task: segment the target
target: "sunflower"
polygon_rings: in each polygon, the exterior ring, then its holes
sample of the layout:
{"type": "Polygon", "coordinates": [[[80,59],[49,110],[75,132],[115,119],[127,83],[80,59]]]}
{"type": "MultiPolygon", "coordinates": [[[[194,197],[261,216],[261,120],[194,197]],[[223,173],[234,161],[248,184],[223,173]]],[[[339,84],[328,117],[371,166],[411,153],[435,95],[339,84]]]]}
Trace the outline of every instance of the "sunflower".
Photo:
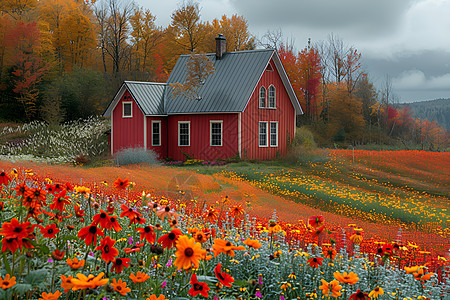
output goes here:
{"type": "Polygon", "coordinates": [[[329,246],[324,246],[322,250],[322,254],[323,254],[325,258],[330,258],[328,259],[334,260],[336,256],[337,252],[333,247],[329,246]]]}
{"type": "Polygon", "coordinates": [[[95,225],[91,225],[81,228],[78,234],[78,238],[85,240],[86,245],[88,246],[93,243],[94,245],[97,244],[97,235],[103,236],[104,235],[102,230],[95,225]]]}
{"type": "Polygon", "coordinates": [[[4,278],[0,276],[0,278],[1,288],[5,290],[10,288],[14,286],[16,283],[16,277],[12,276],[11,278],[10,275],[11,274],[6,274],[4,278]]]}
{"type": "Polygon", "coordinates": [[[162,244],[163,248],[165,248],[163,249],[175,247],[174,246],[179,236],[183,234],[182,233],[180,229],[176,228],[177,229],[172,229],[169,233],[162,236],[157,240],[157,243],[162,244]]]}
{"type": "Polygon", "coordinates": [[[72,290],[75,291],[82,289],[94,289],[100,286],[106,285],[109,280],[108,278],[102,279],[104,275],[103,271],[96,276],[90,274],[87,276],[81,273],[78,273],[76,278],[72,278],[70,282],[73,285],[72,290]]]}
{"type": "Polygon", "coordinates": [[[176,245],[177,251],[174,253],[177,258],[174,263],[175,267],[176,265],[178,269],[189,269],[193,265],[195,269],[199,267],[199,262],[205,254],[207,250],[201,249],[201,244],[195,242],[194,238],[190,238],[184,235],[178,238],[176,245]]]}
{"type": "Polygon", "coordinates": [[[127,258],[118,258],[113,261],[113,264],[111,268],[111,273],[114,269],[115,273],[122,273],[124,267],[129,267],[129,262],[130,264],[131,259],[127,258]]]}
{"type": "Polygon", "coordinates": [[[350,296],[349,300],[369,300],[370,298],[368,294],[369,293],[364,293],[359,289],[357,289],[356,293],[355,293],[351,295],[350,296]]]}
{"type": "Polygon", "coordinates": [[[114,182],[114,187],[117,189],[121,190],[125,190],[130,184],[129,180],[127,179],[121,180],[123,179],[119,178],[114,182]]]}
{"type": "Polygon", "coordinates": [[[43,235],[43,237],[51,238],[55,238],[57,233],[59,233],[60,229],[56,227],[56,224],[54,223],[47,225],[45,228],[41,226],[41,232],[43,235]]]}
{"type": "Polygon", "coordinates": [[[81,267],[84,267],[85,263],[85,261],[84,259],[80,261],[79,261],[77,257],[73,257],[75,258],[73,260],[69,258],[66,261],[69,266],[73,269],[77,269],[81,267]]]}
{"type": "Polygon", "coordinates": [[[196,274],[192,274],[190,282],[192,286],[189,290],[189,295],[195,297],[199,294],[200,294],[205,297],[205,298],[209,296],[208,293],[208,292],[210,289],[207,284],[207,283],[202,282],[198,282],[196,274]]]}
{"type": "Polygon", "coordinates": [[[97,248],[96,246],[95,250],[100,250],[102,251],[101,258],[107,263],[114,260],[115,257],[118,256],[119,252],[115,247],[113,247],[116,242],[116,240],[112,239],[108,236],[105,236],[107,237],[101,239],[101,243],[97,248]]]}
{"type": "Polygon", "coordinates": [[[261,247],[261,243],[257,240],[253,240],[249,238],[248,238],[244,241],[244,245],[245,244],[250,247],[255,249],[259,249],[261,247]]]}
{"type": "Polygon", "coordinates": [[[323,279],[321,279],[322,285],[318,288],[321,289],[324,296],[330,297],[330,293],[331,295],[331,296],[336,298],[340,296],[341,294],[340,289],[341,291],[342,287],[337,280],[334,280],[328,283],[328,282],[323,279]]]}
{"type": "Polygon", "coordinates": [[[378,296],[385,294],[384,293],[383,289],[381,287],[377,287],[369,293],[369,297],[372,299],[378,299],[378,296]]]}
{"type": "Polygon", "coordinates": [[[318,268],[319,265],[322,265],[323,258],[319,257],[315,257],[313,258],[312,258],[308,260],[307,259],[307,264],[308,262],[310,266],[314,268],[318,268]]]}
{"type": "Polygon", "coordinates": [[[150,276],[145,273],[138,271],[135,276],[135,274],[133,273],[130,274],[129,278],[135,283],[142,283],[146,281],[146,280],[150,278],[150,276]]]}
{"type": "Polygon", "coordinates": [[[241,246],[234,246],[231,242],[221,239],[215,239],[214,242],[213,247],[214,257],[218,256],[221,252],[232,257],[236,256],[235,255],[234,250],[246,250],[245,247],[241,246]]]}
{"type": "Polygon", "coordinates": [[[56,300],[61,296],[61,292],[57,290],[55,293],[51,293],[43,292],[41,295],[42,298],[39,298],[39,300],[56,300]]]}
{"type": "Polygon", "coordinates": [[[234,278],[230,275],[224,272],[222,274],[221,269],[221,263],[218,263],[214,270],[216,277],[219,279],[220,283],[224,285],[224,286],[231,287],[231,285],[234,281],[234,278]]]}
{"type": "Polygon", "coordinates": [[[127,283],[121,279],[120,278],[117,282],[115,278],[114,278],[112,283],[111,284],[111,285],[114,289],[116,291],[122,295],[125,296],[129,291],[130,293],[131,289],[127,287],[126,288],[127,283]]]}
{"type": "Polygon", "coordinates": [[[336,279],[340,282],[343,283],[347,283],[351,285],[354,285],[357,281],[358,283],[359,279],[356,273],[352,272],[349,273],[345,272],[342,274],[339,272],[334,272],[333,274],[336,279]]]}

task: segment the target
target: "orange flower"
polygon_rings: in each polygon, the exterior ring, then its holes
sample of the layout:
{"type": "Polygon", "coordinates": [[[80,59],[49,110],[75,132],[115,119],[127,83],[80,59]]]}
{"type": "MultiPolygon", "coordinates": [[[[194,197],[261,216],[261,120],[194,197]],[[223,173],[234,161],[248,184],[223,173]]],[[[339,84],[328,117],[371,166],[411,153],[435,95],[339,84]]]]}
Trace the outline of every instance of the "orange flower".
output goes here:
{"type": "Polygon", "coordinates": [[[80,261],[79,261],[77,257],[73,257],[75,258],[73,260],[69,258],[66,261],[69,266],[73,269],[77,269],[81,267],[84,267],[85,263],[85,261],[84,259],[80,261]]]}
{"type": "Polygon", "coordinates": [[[96,246],[95,250],[100,250],[102,251],[101,258],[107,263],[108,263],[113,260],[114,260],[115,257],[119,255],[119,250],[114,247],[113,247],[116,242],[116,240],[112,239],[108,236],[105,236],[107,237],[101,239],[101,243],[97,248],[96,246]]]}
{"type": "Polygon", "coordinates": [[[229,212],[232,217],[235,217],[239,215],[244,214],[244,210],[241,205],[236,205],[231,208],[229,212]]]}
{"type": "Polygon", "coordinates": [[[207,241],[208,240],[208,236],[203,232],[202,231],[198,231],[194,233],[193,236],[196,242],[203,243],[207,241]]]}
{"type": "Polygon", "coordinates": [[[150,295],[150,297],[145,300],[166,300],[165,296],[163,295],[161,295],[157,297],[157,296],[153,294],[154,295],[150,295]]]}
{"type": "Polygon", "coordinates": [[[166,216],[169,218],[177,218],[178,216],[178,214],[173,210],[171,210],[169,206],[164,206],[166,207],[158,207],[156,213],[157,216],[163,221],[166,216]]]}
{"type": "Polygon", "coordinates": [[[42,204],[43,205],[45,205],[46,196],[48,192],[38,187],[36,188],[28,189],[25,195],[27,197],[29,197],[36,200],[42,204]]]}
{"type": "Polygon", "coordinates": [[[44,292],[40,295],[43,297],[38,299],[40,300],[56,300],[61,296],[61,292],[59,291],[54,292],[56,293],[50,293],[44,292]]]}
{"type": "Polygon", "coordinates": [[[134,283],[142,283],[146,281],[146,280],[151,277],[145,273],[143,273],[140,271],[138,271],[135,276],[134,273],[131,273],[129,277],[134,283]]]}
{"type": "Polygon", "coordinates": [[[119,178],[114,182],[114,187],[117,189],[121,190],[125,190],[130,184],[129,180],[127,179],[121,180],[123,179],[119,178]]]}
{"type": "Polygon", "coordinates": [[[4,280],[0,275],[0,278],[1,288],[5,290],[10,288],[14,286],[16,283],[16,277],[12,276],[11,278],[9,274],[6,274],[4,280]]]}
{"type": "Polygon", "coordinates": [[[113,229],[117,232],[118,232],[123,229],[117,220],[117,216],[115,215],[111,216],[110,215],[110,219],[109,226],[105,229],[109,230],[113,229]]]}
{"type": "Polygon", "coordinates": [[[253,240],[249,238],[248,238],[244,241],[244,245],[245,244],[250,247],[255,249],[259,249],[262,245],[261,244],[258,240],[253,240]]]}
{"type": "Polygon", "coordinates": [[[363,237],[360,232],[356,231],[358,232],[355,232],[351,237],[350,235],[350,239],[352,242],[353,243],[358,245],[362,243],[363,237]]]}
{"type": "Polygon", "coordinates": [[[199,262],[205,254],[207,250],[201,249],[201,243],[196,243],[194,239],[184,235],[178,238],[176,245],[177,250],[175,254],[177,258],[173,264],[179,269],[188,269],[192,267],[197,268],[199,267],[199,262]]]}
{"type": "Polygon", "coordinates": [[[214,270],[215,272],[216,277],[219,279],[220,283],[224,285],[224,286],[231,287],[231,285],[234,281],[234,278],[230,275],[224,272],[222,274],[221,269],[221,263],[218,263],[214,270]]]}
{"type": "Polygon", "coordinates": [[[104,275],[104,273],[102,272],[96,276],[90,274],[87,276],[81,273],[78,273],[76,278],[72,278],[71,280],[72,286],[73,284],[72,290],[75,291],[82,289],[94,289],[98,287],[106,284],[110,280],[108,279],[101,279],[104,275]]]}
{"type": "Polygon", "coordinates": [[[131,289],[125,286],[128,284],[120,279],[117,282],[115,278],[114,278],[112,283],[111,284],[111,285],[114,289],[116,291],[122,295],[124,295],[125,296],[129,291],[130,293],[131,289]]]}
{"type": "Polygon", "coordinates": [[[221,239],[215,239],[214,242],[213,247],[214,257],[218,256],[221,252],[232,257],[236,256],[235,255],[234,250],[246,250],[245,247],[241,246],[234,246],[231,242],[221,239]]]}
{"type": "Polygon", "coordinates": [[[340,282],[343,283],[347,283],[351,285],[354,285],[357,281],[358,283],[359,279],[356,273],[352,272],[349,273],[345,272],[342,274],[339,272],[334,272],[333,274],[336,279],[340,282]]]}
{"type": "Polygon", "coordinates": [[[420,267],[417,272],[413,273],[414,278],[417,280],[424,281],[429,280],[434,273],[428,273],[424,274],[424,267],[420,267]]]}
{"type": "Polygon", "coordinates": [[[325,246],[327,247],[323,247],[322,252],[325,258],[330,258],[328,259],[334,260],[337,253],[337,252],[334,248],[330,246],[325,246]]]}
{"type": "Polygon", "coordinates": [[[61,282],[62,280],[61,286],[64,290],[65,293],[69,292],[73,287],[73,285],[71,281],[73,278],[73,276],[70,276],[66,277],[65,275],[61,275],[61,282]]]}
{"type": "Polygon", "coordinates": [[[379,296],[384,294],[384,290],[380,287],[377,287],[369,293],[369,297],[373,298],[374,299],[378,299],[378,295],[379,296]]]}
{"type": "Polygon", "coordinates": [[[415,266],[411,267],[404,267],[404,271],[405,270],[407,274],[412,274],[416,272],[417,272],[420,267],[418,266],[415,266]]]}
{"type": "Polygon", "coordinates": [[[309,259],[307,262],[310,266],[314,268],[318,268],[319,265],[322,265],[323,258],[319,257],[316,257],[309,259]]]}
{"type": "Polygon", "coordinates": [[[67,191],[65,190],[63,190],[53,198],[53,203],[48,207],[53,210],[58,210],[62,213],[65,209],[65,205],[69,205],[71,204],[70,199],[67,195],[66,197],[67,191]]]}
{"type": "Polygon", "coordinates": [[[211,207],[207,210],[207,211],[204,216],[206,221],[211,223],[215,221],[218,217],[218,211],[215,209],[211,207]]]}
{"type": "Polygon", "coordinates": [[[328,282],[323,279],[321,279],[322,285],[318,288],[321,289],[324,296],[330,297],[330,293],[331,295],[331,296],[336,298],[340,296],[341,294],[340,289],[341,291],[342,287],[337,280],[334,280],[328,283],[328,282]]]}

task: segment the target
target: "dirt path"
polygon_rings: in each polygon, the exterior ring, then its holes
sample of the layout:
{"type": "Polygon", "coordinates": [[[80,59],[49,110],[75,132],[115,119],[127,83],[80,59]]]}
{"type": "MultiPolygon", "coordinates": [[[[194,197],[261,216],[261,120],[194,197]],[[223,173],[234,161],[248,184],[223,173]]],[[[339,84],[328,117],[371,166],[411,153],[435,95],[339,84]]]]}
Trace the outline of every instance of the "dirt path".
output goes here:
{"type": "MultiPolygon", "coordinates": [[[[39,179],[50,178],[57,182],[70,182],[77,185],[85,185],[90,187],[103,186],[102,181],[107,181],[108,187],[101,187],[108,193],[115,193],[111,184],[119,177],[123,179],[127,178],[136,183],[135,192],[137,196],[143,191],[154,191],[155,194],[173,197],[182,197],[189,201],[193,197],[197,197],[199,203],[205,202],[212,205],[223,197],[228,196],[232,204],[242,204],[250,215],[269,220],[275,209],[279,220],[294,224],[301,220],[305,222],[310,215],[323,215],[328,223],[338,226],[345,227],[349,224],[355,224],[363,228],[368,235],[377,236],[391,240],[395,240],[399,227],[371,223],[329,213],[270,194],[243,181],[236,181],[218,174],[210,176],[184,170],[178,168],[145,166],[85,168],[68,166],[39,164],[30,162],[20,162],[14,163],[0,160],[0,168],[8,172],[13,168],[20,170],[31,168],[39,179]]],[[[410,240],[420,244],[425,243],[429,245],[444,245],[449,242],[437,235],[407,230],[403,230],[402,237],[406,240],[410,240]]]]}

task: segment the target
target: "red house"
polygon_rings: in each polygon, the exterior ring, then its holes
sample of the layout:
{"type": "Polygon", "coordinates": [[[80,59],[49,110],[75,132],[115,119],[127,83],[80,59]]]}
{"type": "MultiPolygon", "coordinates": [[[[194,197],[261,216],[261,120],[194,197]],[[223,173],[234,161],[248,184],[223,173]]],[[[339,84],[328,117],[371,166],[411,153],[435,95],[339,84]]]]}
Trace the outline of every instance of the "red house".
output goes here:
{"type": "Polygon", "coordinates": [[[286,153],[289,142],[293,140],[296,124],[296,116],[303,113],[276,50],[271,49],[231,52],[226,52],[225,38],[219,36],[216,40],[216,53],[206,55],[214,63],[215,73],[210,75],[199,90],[202,100],[188,100],[183,96],[173,97],[169,84],[178,82],[183,83],[186,77],[186,65],[189,55],[180,56],[166,83],[135,82],[125,81],[103,115],[111,118],[111,129],[110,143],[112,155],[123,148],[140,147],[153,150],[161,158],[170,158],[176,160],[184,160],[188,157],[206,160],[224,159],[238,155],[242,158],[267,160],[286,153]]]}

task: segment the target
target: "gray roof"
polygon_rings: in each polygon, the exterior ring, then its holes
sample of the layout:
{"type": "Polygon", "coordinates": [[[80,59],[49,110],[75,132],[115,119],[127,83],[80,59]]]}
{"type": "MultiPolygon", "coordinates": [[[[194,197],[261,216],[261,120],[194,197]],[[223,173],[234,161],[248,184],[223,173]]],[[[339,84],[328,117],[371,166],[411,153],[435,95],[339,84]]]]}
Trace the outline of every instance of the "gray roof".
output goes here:
{"type": "Polygon", "coordinates": [[[126,89],[128,90],[135,101],[145,116],[146,115],[165,115],[164,104],[164,94],[169,84],[163,83],[145,82],[125,81],[103,115],[109,118],[112,111],[122,96],[126,89]]]}
{"type": "Polygon", "coordinates": [[[214,64],[215,72],[207,78],[206,82],[199,90],[199,95],[203,98],[199,101],[188,100],[183,96],[172,97],[172,90],[168,84],[173,83],[184,83],[187,75],[186,64],[189,59],[189,55],[180,56],[166,84],[161,83],[139,82],[125,81],[121,88],[103,115],[108,117],[125,90],[126,87],[145,115],[161,115],[191,113],[243,112],[261,77],[269,62],[272,58],[297,114],[303,114],[302,110],[276,51],[272,49],[263,50],[256,50],[232,52],[226,52],[220,60],[216,59],[215,53],[206,55],[214,64]]]}

